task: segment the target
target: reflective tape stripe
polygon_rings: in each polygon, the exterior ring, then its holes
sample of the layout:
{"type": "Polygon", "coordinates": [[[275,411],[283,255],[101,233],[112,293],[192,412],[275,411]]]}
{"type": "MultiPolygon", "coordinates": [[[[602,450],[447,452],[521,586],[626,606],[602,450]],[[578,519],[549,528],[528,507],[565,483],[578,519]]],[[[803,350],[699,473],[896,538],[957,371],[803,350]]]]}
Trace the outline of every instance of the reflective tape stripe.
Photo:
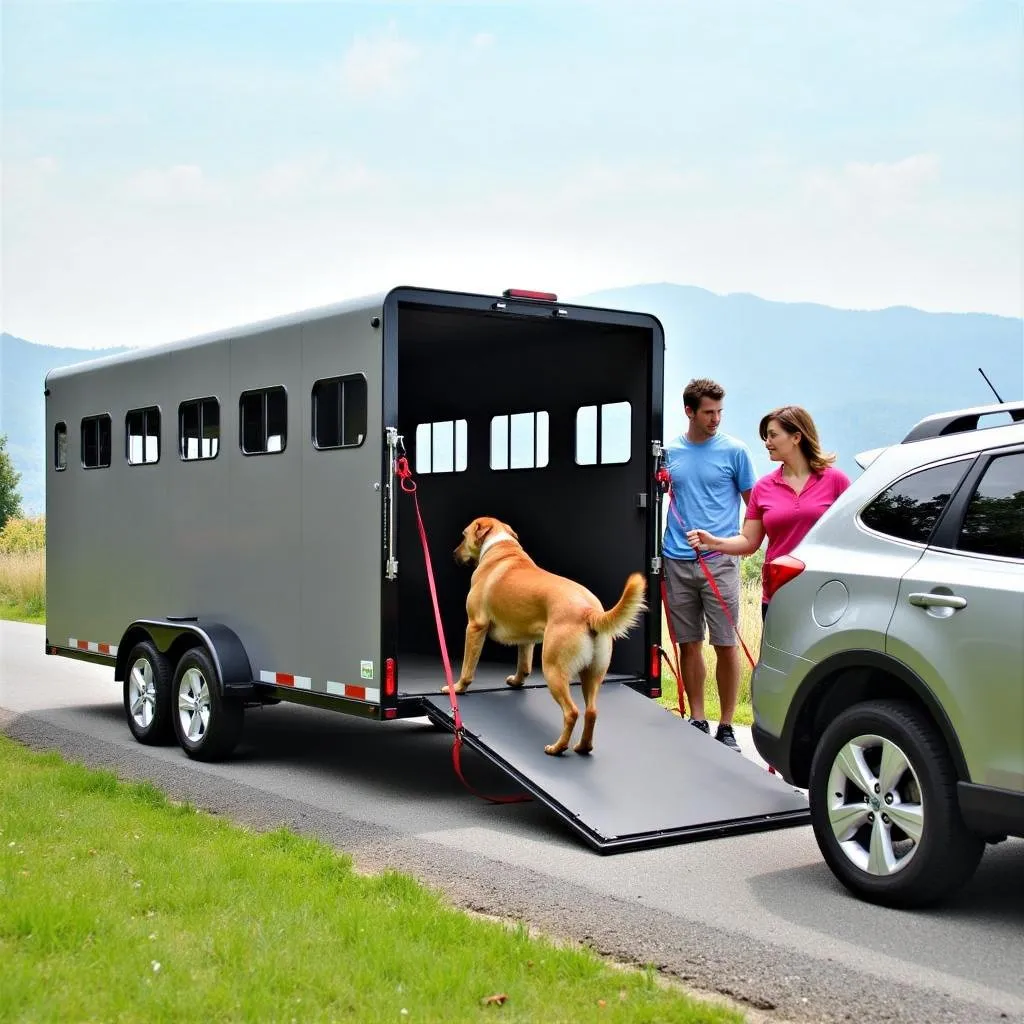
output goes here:
{"type": "Polygon", "coordinates": [[[380,690],[357,685],[347,684],[331,681],[326,681],[327,693],[353,699],[373,703],[380,703],[380,690]]]}
{"type": "Polygon", "coordinates": [[[312,682],[311,678],[288,673],[277,672],[261,670],[260,675],[260,681],[266,683],[283,686],[287,686],[299,689],[312,690],[312,682]]]}
{"type": "Polygon", "coordinates": [[[118,647],[109,643],[89,641],[68,637],[68,646],[74,649],[96,653],[108,656],[116,656],[118,647]]]}

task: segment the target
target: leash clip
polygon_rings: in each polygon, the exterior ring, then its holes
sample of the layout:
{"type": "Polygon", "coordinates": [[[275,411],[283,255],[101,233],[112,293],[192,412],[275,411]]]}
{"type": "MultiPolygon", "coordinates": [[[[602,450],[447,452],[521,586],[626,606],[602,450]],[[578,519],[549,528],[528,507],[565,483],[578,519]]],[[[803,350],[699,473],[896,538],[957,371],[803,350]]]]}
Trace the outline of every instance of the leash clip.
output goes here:
{"type": "Polygon", "coordinates": [[[412,472],[409,466],[408,459],[404,455],[396,459],[395,464],[395,475],[399,478],[401,489],[408,493],[413,493],[416,489],[416,483],[412,478],[412,472]]]}

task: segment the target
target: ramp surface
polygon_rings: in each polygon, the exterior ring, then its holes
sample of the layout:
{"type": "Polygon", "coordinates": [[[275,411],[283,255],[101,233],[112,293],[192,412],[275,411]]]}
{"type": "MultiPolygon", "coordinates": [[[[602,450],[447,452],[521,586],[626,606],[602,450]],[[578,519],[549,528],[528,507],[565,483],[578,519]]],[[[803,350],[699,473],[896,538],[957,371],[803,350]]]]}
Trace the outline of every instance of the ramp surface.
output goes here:
{"type": "MultiPolygon", "coordinates": [[[[810,810],[803,795],[750,760],[695,729],[647,697],[620,683],[606,683],[600,692],[594,754],[582,757],[569,750],[557,757],[544,754],[543,747],[556,739],[561,722],[560,712],[545,687],[469,692],[458,696],[465,732],[464,742],[497,765],[561,817],[593,847],[603,852],[807,824],[810,810]]],[[[424,696],[427,714],[438,724],[454,729],[447,694],[424,696]]],[[[573,686],[573,698],[582,709],[579,686],[573,686]]]]}

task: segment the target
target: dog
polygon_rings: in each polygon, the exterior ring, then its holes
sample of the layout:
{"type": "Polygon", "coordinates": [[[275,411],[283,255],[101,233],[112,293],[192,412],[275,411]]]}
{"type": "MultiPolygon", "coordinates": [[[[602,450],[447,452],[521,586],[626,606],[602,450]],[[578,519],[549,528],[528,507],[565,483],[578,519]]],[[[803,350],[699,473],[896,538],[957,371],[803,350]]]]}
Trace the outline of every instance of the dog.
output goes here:
{"type": "Polygon", "coordinates": [[[607,612],[595,595],[575,581],[543,570],[526,553],[512,527],[492,517],[479,517],[468,524],[454,553],[456,561],[464,565],[476,564],[466,602],[468,620],[462,668],[453,690],[461,694],[471,685],[486,637],[518,648],[517,670],[505,680],[510,687],[521,687],[532,670],[534,646],[542,642],[542,673],[552,696],[562,710],[563,728],[555,742],[544,747],[545,753],[556,756],[567,749],[580,712],[571,697],[570,684],[578,673],[585,703],[583,732],[574,749],[578,754],[589,754],[593,748],[593,737],[597,716],[597,695],[609,668],[614,638],[626,636],[645,609],[646,581],[639,572],[629,576],[619,601],[607,612]]]}

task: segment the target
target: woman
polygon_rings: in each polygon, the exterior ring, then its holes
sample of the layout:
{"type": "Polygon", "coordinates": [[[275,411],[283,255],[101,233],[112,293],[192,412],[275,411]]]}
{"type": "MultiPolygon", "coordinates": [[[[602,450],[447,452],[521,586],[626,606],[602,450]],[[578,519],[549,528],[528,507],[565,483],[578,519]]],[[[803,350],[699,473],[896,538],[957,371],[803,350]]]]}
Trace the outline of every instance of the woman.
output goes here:
{"type": "MultiPolygon", "coordinates": [[[[822,451],[814,421],[808,412],[800,406],[790,405],[772,410],[760,420],[759,432],[772,461],[783,465],[756,482],[751,492],[741,534],[723,539],[698,528],[687,533],[687,543],[696,548],[743,556],[756,552],[767,535],[768,541],[765,566],[774,558],[790,553],[806,535],[814,524],[850,484],[849,478],[832,464],[837,456],[822,451]]],[[[762,618],[767,610],[767,599],[762,595],[762,618]]]]}

